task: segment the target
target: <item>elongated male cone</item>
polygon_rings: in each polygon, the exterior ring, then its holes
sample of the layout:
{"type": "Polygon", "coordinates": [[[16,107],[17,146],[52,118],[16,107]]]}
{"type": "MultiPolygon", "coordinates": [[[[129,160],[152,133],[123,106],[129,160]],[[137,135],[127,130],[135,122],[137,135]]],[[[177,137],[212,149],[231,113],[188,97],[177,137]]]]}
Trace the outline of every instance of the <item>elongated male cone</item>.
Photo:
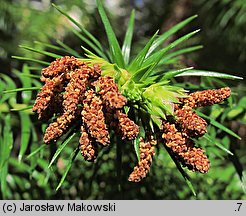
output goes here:
{"type": "Polygon", "coordinates": [[[150,167],[152,163],[152,159],[155,153],[154,154],[154,149],[153,145],[157,144],[156,143],[156,141],[151,137],[146,141],[141,137],[139,141],[140,142],[139,146],[140,150],[140,161],[139,161],[137,166],[135,166],[133,171],[129,176],[128,180],[134,182],[138,182],[145,178],[150,169],[150,167]]]}
{"type": "Polygon", "coordinates": [[[183,164],[193,171],[198,171],[202,173],[207,173],[209,169],[210,165],[210,162],[206,155],[205,156],[204,151],[202,148],[193,146],[195,147],[191,147],[185,152],[180,153],[179,156],[180,159],[183,164]]]}
{"type": "Polygon", "coordinates": [[[176,128],[175,124],[170,124],[169,122],[163,121],[162,126],[162,133],[163,131],[162,137],[165,141],[166,146],[171,149],[174,153],[178,154],[180,153],[188,150],[187,138],[184,137],[181,132],[179,132],[176,128]]]}
{"type": "Polygon", "coordinates": [[[127,139],[132,140],[136,138],[136,137],[139,133],[139,126],[134,123],[127,115],[121,112],[123,111],[117,110],[116,109],[115,118],[118,119],[118,128],[122,136],[122,139],[127,139]]]}
{"type": "Polygon", "coordinates": [[[224,87],[226,88],[223,88],[211,90],[198,91],[190,94],[189,95],[187,98],[183,99],[183,104],[188,106],[192,108],[196,107],[207,106],[219,103],[223,101],[230,96],[231,92],[230,88],[228,87],[224,87]]]}
{"type": "Polygon", "coordinates": [[[121,108],[126,104],[127,100],[119,91],[117,86],[114,82],[112,78],[108,76],[102,76],[104,77],[99,77],[99,79],[92,84],[94,86],[99,89],[98,93],[100,94],[102,98],[104,103],[112,109],[117,109],[121,108]]]}
{"type": "Polygon", "coordinates": [[[107,126],[105,122],[105,119],[103,111],[103,105],[101,100],[100,97],[96,96],[96,95],[95,91],[91,89],[92,90],[88,90],[85,94],[85,98],[83,101],[83,110],[81,114],[82,114],[83,118],[82,118],[86,125],[88,129],[90,136],[96,139],[96,141],[105,146],[109,144],[109,134],[107,126]]]}
{"type": "Polygon", "coordinates": [[[64,73],[67,73],[81,67],[81,66],[85,64],[84,62],[80,61],[74,57],[65,56],[61,58],[58,58],[54,61],[47,67],[43,69],[42,70],[42,81],[45,81],[46,78],[52,78],[56,76],[58,76],[64,73]]]}
{"type": "Polygon", "coordinates": [[[188,106],[184,106],[181,108],[176,105],[175,107],[175,111],[174,113],[176,116],[177,117],[175,123],[183,134],[183,135],[187,134],[188,137],[200,137],[204,135],[207,131],[206,126],[207,128],[207,122],[193,111],[192,112],[192,108],[188,106]]]}
{"type": "Polygon", "coordinates": [[[44,137],[44,142],[48,144],[51,140],[55,140],[61,136],[67,129],[70,124],[76,117],[76,111],[78,107],[79,101],[81,96],[84,92],[86,90],[86,86],[91,72],[91,69],[87,67],[83,67],[79,69],[74,70],[76,71],[75,72],[71,72],[71,77],[70,81],[65,89],[65,93],[63,95],[63,108],[64,112],[57,118],[55,122],[51,123],[46,130],[44,137]]]}
{"type": "Polygon", "coordinates": [[[171,149],[171,150],[179,161],[185,166],[186,166],[193,171],[198,171],[202,173],[204,173],[208,172],[209,168],[210,162],[206,155],[205,156],[204,151],[203,149],[199,147],[195,147],[193,141],[187,137],[187,134],[183,134],[182,132],[178,131],[174,124],[170,124],[170,123],[164,121],[162,127],[163,134],[162,135],[163,140],[164,138],[165,144],[166,146],[171,149]]]}
{"type": "Polygon", "coordinates": [[[64,79],[62,75],[60,75],[50,80],[50,79],[46,81],[45,85],[41,88],[41,90],[37,95],[37,97],[33,107],[32,110],[38,114],[39,114],[39,119],[43,118],[45,116],[48,109],[48,108],[54,99],[56,95],[60,93],[62,91],[63,87],[63,81],[64,79]]]}
{"type": "Polygon", "coordinates": [[[81,126],[81,132],[80,141],[79,139],[81,153],[85,160],[90,161],[94,161],[96,159],[97,155],[97,150],[92,140],[89,136],[89,135],[86,130],[85,127],[81,126]]]}

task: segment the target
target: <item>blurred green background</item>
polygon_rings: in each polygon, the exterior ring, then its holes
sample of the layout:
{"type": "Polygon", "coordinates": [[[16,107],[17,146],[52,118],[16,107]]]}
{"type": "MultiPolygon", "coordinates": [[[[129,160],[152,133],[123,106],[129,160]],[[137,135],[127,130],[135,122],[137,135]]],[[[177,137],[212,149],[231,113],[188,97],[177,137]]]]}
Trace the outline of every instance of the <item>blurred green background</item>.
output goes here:
{"type": "Polygon", "coordinates": [[[25,108],[24,104],[32,104],[35,97],[32,92],[17,92],[10,94],[4,94],[3,90],[24,87],[42,86],[38,81],[27,74],[40,75],[40,65],[36,61],[31,67],[27,66],[27,62],[11,56],[21,56],[48,62],[53,60],[37,53],[29,52],[19,47],[20,44],[48,51],[56,46],[68,47],[75,52],[82,53],[81,45],[85,45],[74,32],[75,26],[53,8],[50,3],[58,5],[100,40],[103,44],[107,41],[104,30],[97,11],[95,1],[85,0],[22,0],[1,0],[0,15],[0,123],[0,176],[1,186],[0,199],[246,199],[246,182],[245,178],[246,158],[246,87],[245,83],[246,75],[246,1],[238,0],[199,0],[195,1],[187,0],[124,0],[104,1],[112,24],[119,40],[122,43],[132,8],[136,10],[136,21],[133,42],[135,43],[133,52],[137,54],[141,45],[159,29],[161,33],[191,15],[198,14],[198,18],[172,37],[169,42],[189,31],[201,28],[201,32],[197,36],[187,43],[204,45],[203,49],[177,59],[172,65],[193,66],[198,69],[218,71],[244,77],[242,81],[228,81],[204,78],[200,79],[186,79],[178,80],[184,86],[194,86],[194,88],[214,88],[227,85],[231,87],[233,93],[227,104],[217,105],[202,111],[239,135],[240,140],[209,125],[209,134],[217,142],[231,150],[232,155],[215,147],[205,139],[200,140],[201,144],[206,150],[211,161],[211,169],[208,174],[198,174],[187,171],[198,196],[194,196],[178,171],[175,165],[163,147],[159,147],[149,175],[141,183],[132,183],[127,181],[127,177],[138,160],[130,143],[122,148],[123,160],[120,181],[117,176],[116,151],[116,143],[112,144],[110,148],[101,151],[97,161],[93,164],[83,161],[82,157],[77,157],[60,189],[55,190],[68,164],[69,156],[78,143],[78,137],[74,137],[64,149],[54,165],[48,168],[49,163],[60,142],[56,145],[44,146],[42,142],[42,133],[47,125],[37,121],[37,117],[29,110],[21,111],[11,111],[10,109],[25,108]],[[121,184],[121,191],[118,187],[119,180],[121,184]]]}

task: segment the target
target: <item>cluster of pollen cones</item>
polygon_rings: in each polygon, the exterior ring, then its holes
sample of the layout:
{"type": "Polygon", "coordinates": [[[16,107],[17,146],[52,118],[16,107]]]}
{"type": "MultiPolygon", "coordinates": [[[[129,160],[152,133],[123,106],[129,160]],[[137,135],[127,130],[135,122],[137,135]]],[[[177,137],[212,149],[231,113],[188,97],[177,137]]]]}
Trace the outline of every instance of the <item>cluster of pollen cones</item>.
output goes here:
{"type": "Polygon", "coordinates": [[[42,70],[41,80],[44,84],[37,96],[33,109],[39,116],[39,119],[49,119],[53,117],[56,119],[47,127],[44,136],[44,142],[49,143],[55,141],[67,131],[71,125],[81,122],[81,130],[80,145],[81,153],[86,161],[92,161],[96,159],[97,153],[97,144],[104,146],[108,146],[110,142],[109,131],[109,127],[113,125],[117,128],[117,133],[121,135],[123,139],[133,140],[138,134],[139,128],[133,121],[129,119],[122,109],[127,102],[126,98],[120,94],[117,87],[112,78],[105,76],[101,76],[101,70],[99,65],[90,66],[86,63],[79,60],[74,57],[65,56],[52,62],[48,67],[42,70]]]}
{"type": "Polygon", "coordinates": [[[200,147],[194,146],[193,138],[198,138],[203,136],[206,132],[207,122],[202,118],[195,113],[192,109],[196,107],[206,106],[221,102],[230,96],[231,90],[227,87],[219,89],[199,91],[189,94],[187,98],[181,99],[181,103],[174,106],[174,110],[175,117],[166,121],[162,121],[162,137],[166,145],[177,159],[185,166],[194,171],[198,171],[202,173],[208,172],[210,164],[208,157],[204,154],[204,150],[200,147]]]}
{"type": "MultiPolygon", "coordinates": [[[[87,63],[72,57],[66,56],[53,61],[48,67],[43,69],[41,79],[44,84],[37,96],[33,109],[38,115],[39,119],[47,120],[52,119],[44,134],[44,142],[49,143],[55,141],[65,133],[72,125],[76,125],[80,126],[80,135],[79,144],[82,156],[88,161],[94,161],[97,156],[97,145],[108,146],[110,143],[110,129],[114,130],[116,134],[122,137],[122,139],[133,140],[139,135],[139,127],[124,113],[123,108],[127,103],[127,99],[120,93],[116,84],[112,78],[108,76],[101,76],[101,69],[99,65],[92,66],[87,63]]],[[[161,140],[165,145],[173,156],[185,166],[194,171],[198,171],[204,173],[208,171],[210,163],[202,148],[194,145],[193,138],[197,138],[203,136],[206,132],[207,122],[195,113],[194,108],[202,106],[206,106],[221,102],[230,96],[230,88],[226,87],[220,89],[199,91],[190,94],[185,98],[180,99],[180,103],[174,105],[174,115],[163,121],[160,129],[161,133],[161,139],[156,135],[157,140],[161,140]]],[[[140,159],[128,179],[129,181],[138,182],[146,176],[150,169],[154,153],[154,147],[157,143],[156,139],[151,134],[144,138],[139,138],[140,159]]]]}
{"type": "MultiPolygon", "coordinates": [[[[193,111],[193,108],[204,106],[212,105],[223,101],[230,96],[231,91],[229,87],[219,89],[199,91],[189,94],[187,98],[180,99],[180,103],[174,105],[174,116],[162,121],[162,125],[160,129],[162,135],[161,135],[160,139],[165,145],[173,156],[185,166],[187,166],[190,170],[204,173],[208,172],[210,164],[208,157],[204,154],[204,150],[200,147],[196,147],[194,144],[193,138],[198,138],[202,136],[206,133],[207,122],[193,111]]],[[[140,159],[138,163],[134,168],[128,179],[129,181],[138,182],[146,176],[150,169],[150,168],[154,154],[154,145],[156,145],[156,140],[151,136],[145,140],[140,137],[140,159]]]]}

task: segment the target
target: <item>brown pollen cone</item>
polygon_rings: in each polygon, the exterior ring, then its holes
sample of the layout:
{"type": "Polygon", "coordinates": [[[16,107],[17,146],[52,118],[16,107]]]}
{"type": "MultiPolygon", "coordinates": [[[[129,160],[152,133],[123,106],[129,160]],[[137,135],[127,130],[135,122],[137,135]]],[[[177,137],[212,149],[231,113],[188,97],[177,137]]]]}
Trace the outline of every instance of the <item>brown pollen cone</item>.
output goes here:
{"type": "Polygon", "coordinates": [[[41,120],[46,121],[50,119],[54,114],[58,115],[62,115],[60,114],[63,113],[62,103],[63,101],[63,96],[62,94],[58,94],[53,97],[53,100],[51,100],[49,105],[48,106],[43,112],[39,113],[39,119],[43,119],[41,120]]]}
{"type": "Polygon", "coordinates": [[[187,139],[187,135],[183,136],[181,132],[176,129],[175,124],[171,124],[168,122],[163,122],[162,128],[163,132],[162,138],[165,140],[165,145],[172,150],[172,151],[178,160],[182,162],[182,164],[186,166],[193,171],[198,171],[202,173],[204,173],[208,172],[210,163],[209,160],[205,154],[203,149],[198,147],[195,147],[193,141],[188,138],[187,139]]]}
{"type": "Polygon", "coordinates": [[[142,137],[141,137],[139,141],[140,141],[140,146],[139,144],[140,150],[140,161],[139,161],[137,166],[135,166],[133,171],[129,176],[128,180],[134,182],[138,182],[145,178],[150,169],[150,167],[152,163],[152,159],[155,153],[154,154],[154,149],[153,145],[157,144],[156,143],[152,136],[146,143],[142,137]]]}
{"type": "Polygon", "coordinates": [[[116,109],[121,108],[126,104],[127,100],[118,90],[118,88],[111,77],[107,76],[102,76],[104,77],[101,77],[92,84],[94,86],[99,89],[98,93],[100,94],[102,98],[104,103],[112,109],[116,109]]]}
{"type": "Polygon", "coordinates": [[[192,112],[192,108],[188,106],[184,106],[181,108],[176,105],[175,106],[175,111],[176,119],[175,123],[183,134],[183,135],[186,134],[190,137],[200,137],[204,135],[207,131],[206,126],[207,128],[207,122],[193,111],[192,112]]]}
{"type": "Polygon", "coordinates": [[[53,78],[53,77],[61,75],[62,73],[66,73],[70,71],[80,67],[85,64],[83,63],[85,62],[80,61],[74,57],[64,56],[64,57],[56,59],[55,61],[51,62],[51,64],[47,67],[43,69],[42,70],[42,81],[45,81],[46,78],[53,78]]]}
{"type": "Polygon", "coordinates": [[[65,87],[65,92],[63,95],[63,107],[64,113],[56,119],[56,121],[50,124],[46,130],[44,137],[44,142],[47,143],[58,138],[64,133],[71,122],[75,119],[76,115],[75,115],[80,98],[86,89],[86,86],[89,78],[90,72],[90,68],[84,66],[80,69],[76,69],[75,72],[71,72],[71,79],[66,88],[65,87]]]}
{"type": "Polygon", "coordinates": [[[183,137],[181,132],[179,132],[176,128],[175,124],[171,124],[168,122],[163,122],[162,126],[162,130],[163,132],[162,137],[165,141],[166,146],[172,150],[175,154],[178,154],[182,152],[187,151],[189,146],[187,144],[187,138],[183,137]]]}
{"type": "Polygon", "coordinates": [[[70,123],[73,118],[73,116],[68,114],[69,113],[64,113],[64,114],[58,117],[55,122],[51,123],[48,127],[45,132],[44,137],[43,139],[46,144],[50,143],[52,140],[56,141],[56,139],[60,137],[66,130],[68,125],[68,123],[70,123]]]}
{"type": "Polygon", "coordinates": [[[85,95],[85,99],[83,101],[83,112],[82,110],[83,121],[86,125],[89,133],[97,142],[105,146],[109,144],[109,134],[106,123],[105,124],[105,119],[103,111],[103,107],[101,99],[97,96],[96,95],[95,91],[91,89],[91,90],[86,91],[85,95]]]}
{"type": "Polygon", "coordinates": [[[65,92],[63,96],[64,100],[63,103],[64,111],[67,112],[71,112],[75,110],[79,102],[80,96],[83,95],[86,90],[86,87],[88,83],[89,78],[92,73],[92,69],[91,68],[84,65],[79,69],[77,69],[73,72],[71,72],[72,76],[70,81],[65,89],[65,92]]]}
{"type": "Polygon", "coordinates": [[[92,141],[87,132],[83,126],[81,126],[81,132],[80,141],[79,139],[81,153],[82,155],[86,161],[93,161],[95,160],[97,156],[97,152],[96,148],[93,144],[92,141]]]}
{"type": "Polygon", "coordinates": [[[115,118],[118,119],[118,128],[120,132],[122,135],[122,139],[127,139],[131,140],[135,139],[139,132],[139,126],[134,123],[126,114],[122,113],[122,111],[118,110],[116,110],[115,113],[115,118]]]}
{"type": "Polygon", "coordinates": [[[188,97],[183,99],[183,104],[188,106],[192,108],[196,107],[207,106],[219,103],[223,101],[229,97],[231,93],[231,91],[229,87],[224,87],[226,88],[223,88],[211,90],[198,91],[190,94],[189,95],[188,97]]]}
{"type": "Polygon", "coordinates": [[[63,88],[63,76],[61,75],[52,79],[48,79],[45,84],[41,89],[41,90],[37,95],[37,97],[34,105],[32,110],[38,114],[39,114],[39,117],[37,118],[41,119],[43,115],[44,117],[46,112],[46,111],[50,104],[53,99],[54,99],[55,95],[61,92],[63,88]]]}
{"type": "Polygon", "coordinates": [[[182,163],[187,166],[190,170],[194,171],[198,171],[202,173],[207,173],[209,169],[210,165],[210,162],[206,155],[205,156],[204,151],[202,148],[193,146],[195,147],[192,147],[188,148],[188,151],[180,153],[179,156],[181,160],[182,163]]]}

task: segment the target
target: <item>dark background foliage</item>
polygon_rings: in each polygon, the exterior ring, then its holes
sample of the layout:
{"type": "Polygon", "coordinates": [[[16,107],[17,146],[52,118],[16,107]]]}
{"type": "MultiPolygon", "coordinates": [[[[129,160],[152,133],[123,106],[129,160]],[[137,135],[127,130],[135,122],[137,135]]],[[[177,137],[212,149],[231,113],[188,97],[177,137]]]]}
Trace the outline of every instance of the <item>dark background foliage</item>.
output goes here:
{"type": "MultiPolygon", "coordinates": [[[[71,30],[74,26],[51,6],[52,2],[60,6],[72,16],[101,41],[102,45],[106,44],[106,36],[94,1],[84,0],[58,0],[54,1],[36,0],[2,0],[0,10],[0,58],[1,72],[0,101],[0,142],[0,156],[8,159],[8,165],[1,161],[1,190],[0,197],[6,199],[245,199],[245,186],[246,148],[245,144],[246,132],[246,90],[245,81],[228,81],[204,78],[200,79],[185,79],[179,80],[183,86],[194,86],[201,89],[207,87],[214,88],[227,85],[232,87],[233,94],[227,105],[216,105],[211,108],[202,110],[208,115],[241,136],[241,141],[210,125],[209,132],[215,141],[227,147],[234,155],[230,155],[203,139],[199,141],[210,157],[212,167],[208,174],[199,174],[188,172],[197,194],[194,196],[178,171],[175,165],[163,147],[159,146],[150,173],[147,178],[137,184],[128,182],[127,178],[137,161],[132,144],[122,146],[123,161],[120,167],[116,160],[116,140],[109,149],[102,150],[96,163],[92,164],[83,161],[82,157],[77,157],[59,191],[55,190],[68,164],[68,158],[78,141],[78,137],[74,137],[51,168],[47,168],[50,161],[56,149],[56,145],[42,146],[42,132],[47,124],[37,122],[36,116],[26,111],[22,114],[9,110],[13,108],[21,108],[16,105],[22,103],[31,104],[33,96],[28,93],[17,93],[7,96],[2,93],[3,90],[22,86],[25,82],[19,72],[29,73],[25,62],[10,56],[21,56],[48,61],[53,60],[37,53],[29,52],[17,47],[21,44],[28,45],[35,48],[51,49],[43,44],[44,43],[56,45],[64,43],[77,52],[82,53],[81,45],[85,45],[71,30]],[[18,157],[23,140],[28,148],[22,158],[18,157]],[[29,158],[26,156],[41,146],[42,150],[29,158]],[[116,173],[120,171],[121,179],[116,173]],[[41,41],[42,44],[34,41],[41,41]],[[23,134],[28,134],[23,138],[23,134]]],[[[221,1],[217,0],[199,0],[195,1],[187,0],[141,0],[111,1],[107,0],[105,4],[109,13],[110,20],[120,41],[122,42],[132,8],[136,9],[136,21],[133,42],[135,43],[133,53],[137,54],[141,45],[159,29],[161,33],[191,15],[198,14],[198,18],[171,38],[169,42],[186,32],[199,28],[203,30],[188,43],[205,45],[203,49],[191,54],[181,57],[175,64],[228,73],[246,78],[245,73],[246,53],[245,49],[246,43],[246,2],[238,0],[221,1]]],[[[40,74],[40,70],[31,70],[31,74],[40,74]]],[[[33,85],[39,85],[37,81],[33,85]]]]}

